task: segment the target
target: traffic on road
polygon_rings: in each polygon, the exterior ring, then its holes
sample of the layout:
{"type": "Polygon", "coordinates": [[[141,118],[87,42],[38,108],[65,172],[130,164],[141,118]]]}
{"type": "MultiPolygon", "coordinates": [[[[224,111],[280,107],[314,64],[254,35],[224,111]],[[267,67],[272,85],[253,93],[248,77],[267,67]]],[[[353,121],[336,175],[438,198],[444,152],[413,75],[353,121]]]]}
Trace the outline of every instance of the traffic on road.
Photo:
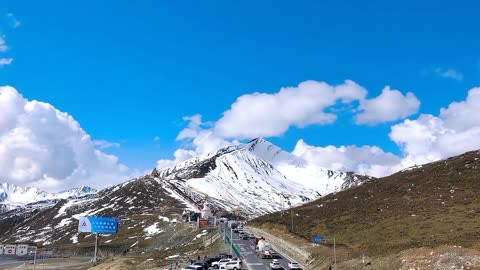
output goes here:
{"type": "Polygon", "coordinates": [[[252,270],[263,270],[267,269],[282,270],[301,270],[300,265],[296,262],[289,260],[273,249],[270,243],[260,236],[256,236],[249,232],[244,230],[242,226],[234,227],[228,225],[224,226],[225,230],[225,235],[232,238],[233,243],[239,251],[244,260],[245,264],[243,269],[252,270]]]}

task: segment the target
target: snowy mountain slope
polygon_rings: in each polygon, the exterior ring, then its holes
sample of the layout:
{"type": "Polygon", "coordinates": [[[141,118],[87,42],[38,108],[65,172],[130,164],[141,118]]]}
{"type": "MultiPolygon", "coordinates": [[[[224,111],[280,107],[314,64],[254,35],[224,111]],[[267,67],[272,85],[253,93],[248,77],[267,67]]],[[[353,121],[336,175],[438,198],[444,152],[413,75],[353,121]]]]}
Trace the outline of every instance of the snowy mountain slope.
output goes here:
{"type": "Polygon", "coordinates": [[[211,204],[220,208],[228,209],[238,205],[247,213],[258,215],[275,211],[287,206],[305,202],[333,192],[339,191],[359,184],[370,178],[360,176],[350,173],[338,172],[317,167],[297,157],[262,139],[255,139],[245,144],[224,148],[214,153],[188,160],[159,171],[154,170],[153,175],[158,179],[171,185],[187,198],[199,203],[207,193],[211,204]]]}
{"type": "Polygon", "coordinates": [[[331,170],[313,165],[298,157],[290,153],[285,151],[278,147],[263,139],[259,138],[247,143],[245,146],[248,150],[271,164],[287,178],[304,186],[315,190],[323,195],[343,190],[354,186],[364,181],[365,180],[374,179],[366,176],[357,175],[352,172],[343,172],[331,170]]]}
{"type": "Polygon", "coordinates": [[[96,193],[97,191],[87,186],[83,186],[79,188],[75,188],[65,191],[57,193],[49,193],[42,191],[37,188],[25,187],[21,187],[17,185],[6,183],[0,183],[0,212],[35,203],[44,202],[47,204],[55,202],[62,199],[73,198],[78,198],[96,193]]]}
{"type": "Polygon", "coordinates": [[[76,245],[79,241],[85,243],[91,235],[77,233],[79,216],[93,215],[119,217],[121,221],[119,234],[104,236],[113,244],[122,245],[126,243],[130,246],[135,241],[129,236],[136,235],[146,240],[153,239],[155,234],[163,230],[167,231],[173,229],[172,222],[176,223],[177,218],[187,206],[181,201],[171,196],[167,190],[157,181],[151,178],[145,177],[121,184],[102,190],[95,194],[78,198],[69,197],[65,200],[61,200],[54,204],[31,207],[32,204],[0,214],[0,242],[34,242],[44,245],[76,245]]]}

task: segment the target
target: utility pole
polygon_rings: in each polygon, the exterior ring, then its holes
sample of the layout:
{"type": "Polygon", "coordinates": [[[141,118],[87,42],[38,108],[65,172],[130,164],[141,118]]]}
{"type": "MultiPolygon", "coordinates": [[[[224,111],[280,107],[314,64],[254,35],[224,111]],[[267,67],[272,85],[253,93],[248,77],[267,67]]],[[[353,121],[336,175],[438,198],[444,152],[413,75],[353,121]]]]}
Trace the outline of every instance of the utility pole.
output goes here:
{"type": "Polygon", "coordinates": [[[336,241],[335,237],[333,237],[334,247],[334,264],[336,268],[336,241]]]}
{"type": "Polygon", "coordinates": [[[293,209],[292,208],[290,209],[291,215],[291,230],[293,233],[294,229],[293,216],[293,209]]]}
{"type": "Polygon", "coordinates": [[[95,248],[93,262],[97,262],[98,246],[98,233],[95,233],[95,248]]]}
{"type": "Polygon", "coordinates": [[[230,253],[233,257],[233,231],[230,227],[230,237],[231,235],[230,240],[230,253]]]}

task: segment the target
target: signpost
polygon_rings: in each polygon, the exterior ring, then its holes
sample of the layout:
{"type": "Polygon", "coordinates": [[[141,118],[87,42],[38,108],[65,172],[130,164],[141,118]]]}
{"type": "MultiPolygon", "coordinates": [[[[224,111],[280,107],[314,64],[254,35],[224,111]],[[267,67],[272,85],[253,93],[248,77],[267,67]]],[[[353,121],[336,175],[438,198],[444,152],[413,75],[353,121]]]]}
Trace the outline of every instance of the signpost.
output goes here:
{"type": "Polygon", "coordinates": [[[313,242],[317,244],[321,243],[324,240],[333,240],[334,250],[334,264],[336,267],[336,240],[334,236],[332,239],[325,239],[318,235],[315,235],[312,239],[313,242]]]}
{"type": "Polygon", "coordinates": [[[95,233],[95,248],[93,262],[97,262],[98,246],[98,233],[105,234],[114,234],[118,233],[118,218],[106,217],[101,217],[89,216],[87,217],[80,217],[79,222],[78,228],[78,232],[95,233]]]}

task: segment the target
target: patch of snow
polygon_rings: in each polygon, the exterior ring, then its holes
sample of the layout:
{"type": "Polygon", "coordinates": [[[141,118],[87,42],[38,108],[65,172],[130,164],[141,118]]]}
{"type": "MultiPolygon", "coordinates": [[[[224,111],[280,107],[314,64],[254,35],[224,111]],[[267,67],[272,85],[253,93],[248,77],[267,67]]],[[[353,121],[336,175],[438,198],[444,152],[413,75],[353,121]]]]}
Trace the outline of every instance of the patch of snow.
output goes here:
{"type": "Polygon", "coordinates": [[[161,229],[157,228],[158,222],[155,222],[155,223],[145,228],[144,231],[145,232],[147,236],[151,236],[156,235],[160,233],[164,232],[164,230],[159,230],[161,229]]]}
{"type": "MultiPolygon", "coordinates": [[[[166,222],[170,222],[170,219],[167,217],[166,217],[159,215],[158,218],[163,221],[166,222]]],[[[173,220],[172,221],[173,223],[173,220]]]]}
{"type": "Polygon", "coordinates": [[[74,244],[78,243],[78,234],[75,234],[69,239],[72,240],[73,245],[74,244]]]}

